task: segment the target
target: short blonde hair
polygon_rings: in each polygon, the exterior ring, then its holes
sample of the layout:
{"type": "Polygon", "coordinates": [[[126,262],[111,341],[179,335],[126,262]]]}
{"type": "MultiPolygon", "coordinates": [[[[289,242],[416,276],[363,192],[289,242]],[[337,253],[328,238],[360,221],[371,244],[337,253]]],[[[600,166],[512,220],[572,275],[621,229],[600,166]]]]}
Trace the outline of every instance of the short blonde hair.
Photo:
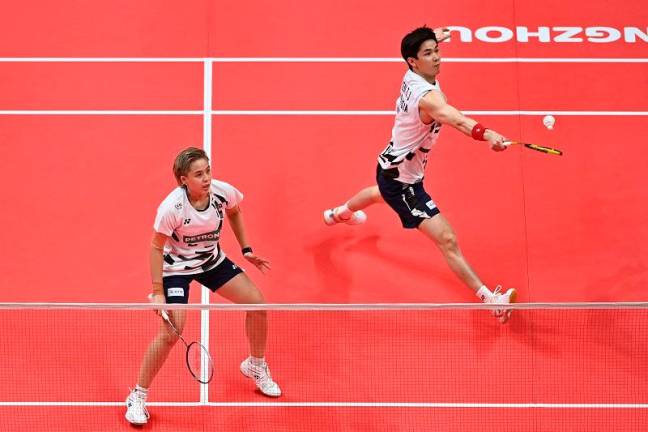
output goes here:
{"type": "Polygon", "coordinates": [[[181,176],[186,176],[190,169],[191,164],[197,160],[204,159],[209,162],[209,158],[204,150],[193,147],[188,147],[180,152],[175,159],[173,167],[173,172],[179,186],[182,185],[181,176]]]}

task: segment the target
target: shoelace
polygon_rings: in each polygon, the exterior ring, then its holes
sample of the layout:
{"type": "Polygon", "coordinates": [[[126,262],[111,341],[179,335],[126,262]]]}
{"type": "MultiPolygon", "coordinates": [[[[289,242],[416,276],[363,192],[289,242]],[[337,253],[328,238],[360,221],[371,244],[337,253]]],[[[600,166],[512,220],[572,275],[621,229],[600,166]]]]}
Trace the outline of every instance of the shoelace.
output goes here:
{"type": "Polygon", "coordinates": [[[131,391],[131,396],[129,399],[133,404],[133,405],[137,411],[142,413],[143,414],[147,413],[146,412],[145,407],[145,403],[146,399],[145,398],[140,392],[136,391],[131,391]]]}
{"type": "Polygon", "coordinates": [[[264,389],[272,388],[276,385],[272,379],[271,374],[267,366],[261,366],[251,365],[251,369],[256,382],[260,386],[264,389]]]}

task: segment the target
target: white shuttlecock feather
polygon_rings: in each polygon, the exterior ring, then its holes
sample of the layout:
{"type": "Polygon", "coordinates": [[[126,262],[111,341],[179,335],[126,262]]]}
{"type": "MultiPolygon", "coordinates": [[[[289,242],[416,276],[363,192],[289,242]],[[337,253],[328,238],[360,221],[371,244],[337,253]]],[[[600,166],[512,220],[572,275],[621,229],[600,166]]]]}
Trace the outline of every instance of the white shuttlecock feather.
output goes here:
{"type": "Polygon", "coordinates": [[[550,130],[552,130],[554,127],[556,119],[551,115],[546,115],[543,119],[543,123],[546,128],[550,130]]]}

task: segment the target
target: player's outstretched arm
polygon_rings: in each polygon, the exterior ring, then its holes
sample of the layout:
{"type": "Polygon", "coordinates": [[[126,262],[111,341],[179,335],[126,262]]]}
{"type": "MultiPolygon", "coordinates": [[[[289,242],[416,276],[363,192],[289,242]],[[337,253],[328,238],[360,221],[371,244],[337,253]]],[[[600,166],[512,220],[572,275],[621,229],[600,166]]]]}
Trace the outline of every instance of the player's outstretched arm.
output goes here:
{"type": "Polygon", "coordinates": [[[494,151],[502,151],[508,147],[504,144],[506,138],[492,129],[482,128],[486,130],[479,131],[481,125],[475,120],[462,114],[459,110],[446,102],[443,94],[436,91],[431,91],[420,99],[419,106],[423,114],[443,124],[449,125],[468,136],[481,140],[488,141],[494,151]],[[474,134],[477,130],[478,134],[474,134]]]}

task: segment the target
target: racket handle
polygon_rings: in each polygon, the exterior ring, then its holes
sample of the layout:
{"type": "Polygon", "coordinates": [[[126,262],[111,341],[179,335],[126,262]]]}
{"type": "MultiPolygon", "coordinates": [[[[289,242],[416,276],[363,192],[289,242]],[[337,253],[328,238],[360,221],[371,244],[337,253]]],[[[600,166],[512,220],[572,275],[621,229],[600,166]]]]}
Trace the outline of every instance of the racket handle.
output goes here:
{"type": "MultiPolygon", "coordinates": [[[[160,314],[161,316],[164,320],[169,322],[169,316],[166,310],[160,309],[160,314]]],[[[151,303],[153,299],[153,293],[149,293],[148,295],[148,299],[151,303]]]]}

